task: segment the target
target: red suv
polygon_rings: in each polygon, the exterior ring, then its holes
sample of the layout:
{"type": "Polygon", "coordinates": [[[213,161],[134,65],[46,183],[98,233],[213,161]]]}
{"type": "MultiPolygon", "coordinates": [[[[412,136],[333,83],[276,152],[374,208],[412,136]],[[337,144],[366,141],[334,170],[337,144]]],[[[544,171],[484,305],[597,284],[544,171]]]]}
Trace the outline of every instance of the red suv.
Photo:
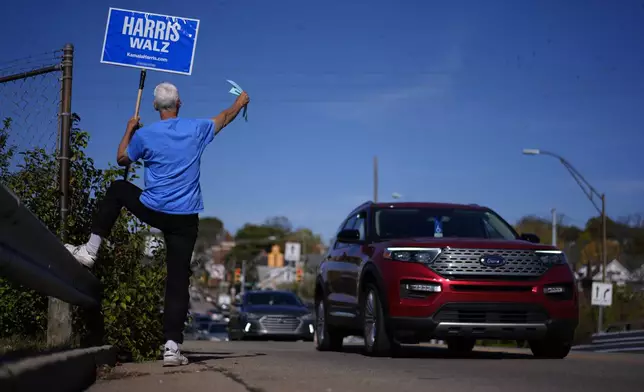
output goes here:
{"type": "Polygon", "coordinates": [[[414,344],[433,339],[445,340],[450,350],[462,353],[471,351],[477,339],[494,339],[528,341],[534,355],[543,358],[565,358],[569,353],[574,332],[578,324],[578,298],[574,276],[563,252],[552,246],[542,244],[536,235],[518,233],[492,209],[476,205],[425,203],[378,203],[366,202],[355,209],[341,224],[332,245],[317,272],[316,291],[316,323],[315,346],[320,351],[341,350],[343,338],[352,335],[364,336],[365,352],[369,355],[389,355],[402,344],[414,344]]]}

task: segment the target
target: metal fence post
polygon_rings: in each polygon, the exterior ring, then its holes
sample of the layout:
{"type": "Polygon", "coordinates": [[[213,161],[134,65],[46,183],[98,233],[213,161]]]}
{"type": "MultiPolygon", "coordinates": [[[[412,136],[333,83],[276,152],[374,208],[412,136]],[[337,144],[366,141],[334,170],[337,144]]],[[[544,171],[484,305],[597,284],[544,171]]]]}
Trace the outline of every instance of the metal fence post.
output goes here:
{"type": "MultiPolygon", "coordinates": [[[[59,158],[59,178],[61,222],[60,231],[60,239],[64,243],[67,237],[67,221],[69,202],[70,164],[70,141],[72,124],[71,109],[73,58],[74,48],[72,44],[66,44],[63,51],[62,68],[61,111],[60,115],[61,121],[59,158]]],[[[70,304],[50,296],[48,310],[47,343],[51,346],[60,346],[71,342],[72,334],[72,317],[70,304]]]]}

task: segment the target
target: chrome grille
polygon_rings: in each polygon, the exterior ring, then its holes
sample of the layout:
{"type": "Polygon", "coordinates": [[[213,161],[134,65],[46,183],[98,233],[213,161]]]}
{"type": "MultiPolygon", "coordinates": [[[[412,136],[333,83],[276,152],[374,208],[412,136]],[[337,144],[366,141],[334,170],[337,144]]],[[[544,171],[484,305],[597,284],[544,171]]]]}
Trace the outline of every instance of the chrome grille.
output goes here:
{"type": "Polygon", "coordinates": [[[270,316],[265,316],[260,319],[260,324],[263,329],[269,332],[291,332],[296,330],[300,324],[300,320],[296,317],[292,316],[280,315],[268,315],[270,316]]]}
{"type": "Polygon", "coordinates": [[[502,277],[512,276],[517,277],[538,277],[547,271],[548,267],[542,264],[538,258],[532,250],[496,249],[476,249],[454,248],[446,248],[439,256],[429,267],[439,274],[446,277],[463,278],[475,276],[479,276],[483,278],[502,277]],[[483,255],[498,255],[504,257],[506,264],[496,267],[489,267],[481,264],[480,260],[483,255]]]}

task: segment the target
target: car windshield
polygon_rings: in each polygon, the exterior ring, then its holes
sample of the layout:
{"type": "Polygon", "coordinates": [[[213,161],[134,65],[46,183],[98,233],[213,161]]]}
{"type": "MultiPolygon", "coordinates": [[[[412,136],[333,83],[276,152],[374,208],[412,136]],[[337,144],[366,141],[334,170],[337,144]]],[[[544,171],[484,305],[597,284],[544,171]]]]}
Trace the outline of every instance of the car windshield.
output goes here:
{"type": "Polygon", "coordinates": [[[226,324],[211,324],[208,330],[209,333],[225,333],[227,332],[227,328],[226,324]]]}
{"type": "Polygon", "coordinates": [[[447,237],[493,239],[517,239],[516,235],[511,227],[495,214],[487,210],[480,209],[452,208],[394,208],[390,209],[380,209],[375,211],[375,233],[379,239],[389,239],[423,237],[447,237]]]}
{"type": "Polygon", "coordinates": [[[246,303],[249,305],[254,305],[291,306],[302,306],[302,304],[296,296],[288,293],[283,293],[268,292],[264,293],[251,293],[246,296],[246,303]]]}

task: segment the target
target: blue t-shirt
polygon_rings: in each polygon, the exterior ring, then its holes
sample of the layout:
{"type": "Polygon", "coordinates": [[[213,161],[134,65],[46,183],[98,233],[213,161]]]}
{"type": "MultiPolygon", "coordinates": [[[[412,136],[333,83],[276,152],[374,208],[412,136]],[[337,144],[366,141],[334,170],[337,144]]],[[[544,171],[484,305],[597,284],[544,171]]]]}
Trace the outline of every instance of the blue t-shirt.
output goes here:
{"type": "Polygon", "coordinates": [[[211,119],[193,119],[173,118],[151,124],[136,131],[131,140],[127,149],[127,153],[131,161],[143,160],[145,169],[145,188],[140,198],[141,202],[150,209],[170,214],[189,214],[198,213],[204,210],[202,194],[200,187],[200,164],[202,154],[205,148],[214,138],[215,122],[211,119]]]}

